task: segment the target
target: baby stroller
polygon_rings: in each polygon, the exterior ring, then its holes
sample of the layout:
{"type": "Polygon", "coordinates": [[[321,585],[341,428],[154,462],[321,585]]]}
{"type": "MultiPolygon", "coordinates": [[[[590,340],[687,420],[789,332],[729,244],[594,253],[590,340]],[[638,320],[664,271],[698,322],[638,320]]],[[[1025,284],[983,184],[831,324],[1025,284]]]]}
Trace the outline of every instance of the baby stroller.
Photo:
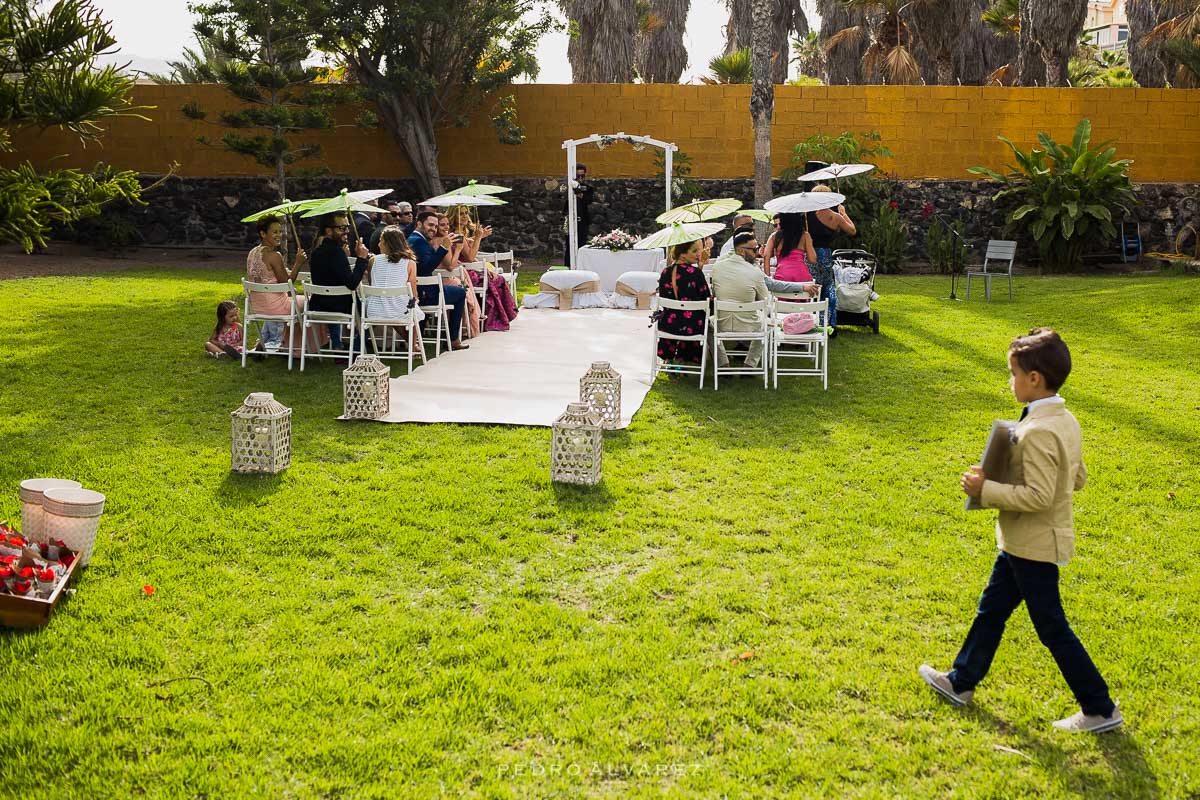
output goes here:
{"type": "Polygon", "coordinates": [[[859,249],[838,249],[833,251],[832,256],[838,298],[837,327],[848,325],[870,327],[875,334],[879,334],[879,313],[871,309],[870,302],[879,296],[874,293],[874,283],[877,266],[877,259],[867,251],[859,249]]]}

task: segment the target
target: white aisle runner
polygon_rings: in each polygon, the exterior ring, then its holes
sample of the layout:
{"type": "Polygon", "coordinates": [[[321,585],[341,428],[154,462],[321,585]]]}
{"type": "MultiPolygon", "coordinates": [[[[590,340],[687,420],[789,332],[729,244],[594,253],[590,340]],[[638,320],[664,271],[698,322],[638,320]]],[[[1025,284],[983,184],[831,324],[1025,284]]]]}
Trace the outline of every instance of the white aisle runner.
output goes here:
{"type": "Polygon", "coordinates": [[[508,332],[488,332],[468,341],[469,350],[445,353],[414,369],[412,374],[390,380],[390,413],[381,422],[447,422],[550,426],[570,402],[578,402],[579,380],[593,361],[608,361],[622,376],[622,428],[627,426],[648,392],[651,343],[649,312],[608,309],[568,310],[522,309],[508,332]]]}

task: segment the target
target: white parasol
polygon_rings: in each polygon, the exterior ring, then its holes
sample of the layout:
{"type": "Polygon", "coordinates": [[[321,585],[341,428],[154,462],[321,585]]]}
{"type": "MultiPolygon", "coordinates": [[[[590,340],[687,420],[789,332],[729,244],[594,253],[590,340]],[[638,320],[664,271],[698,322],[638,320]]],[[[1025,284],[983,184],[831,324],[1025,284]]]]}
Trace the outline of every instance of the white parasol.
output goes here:
{"type": "Polygon", "coordinates": [[[800,176],[797,180],[812,182],[828,180],[837,180],[841,177],[846,177],[867,172],[876,169],[875,165],[862,163],[856,164],[841,164],[833,163],[828,166],[800,176]]]}
{"type": "Polygon", "coordinates": [[[777,213],[803,213],[836,207],[845,202],[845,196],[835,192],[801,192],[776,198],[765,203],[765,210],[777,213]]]}
{"type": "Polygon", "coordinates": [[[507,204],[506,202],[490,195],[443,194],[420,202],[419,205],[439,207],[464,206],[494,206],[507,204]]]}

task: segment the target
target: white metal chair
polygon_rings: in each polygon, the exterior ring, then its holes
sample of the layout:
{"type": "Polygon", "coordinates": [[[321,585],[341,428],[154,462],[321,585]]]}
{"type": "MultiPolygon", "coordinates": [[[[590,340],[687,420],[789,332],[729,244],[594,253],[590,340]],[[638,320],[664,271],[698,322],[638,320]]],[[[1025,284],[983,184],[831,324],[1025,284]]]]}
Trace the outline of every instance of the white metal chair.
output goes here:
{"type": "Polygon", "coordinates": [[[515,261],[514,251],[506,251],[502,252],[479,252],[476,257],[478,261],[494,264],[498,273],[502,275],[509,286],[510,291],[516,298],[516,285],[519,262],[515,261]]]}
{"type": "MultiPolygon", "coordinates": [[[[770,329],[768,323],[768,300],[745,302],[714,300],[713,340],[713,378],[714,390],[718,390],[719,374],[736,375],[762,375],[764,390],[768,385],[768,368],[771,362],[770,353],[770,329]],[[760,363],[758,367],[736,366],[721,367],[719,361],[724,342],[735,343],[761,343],[760,363]],[[720,320],[721,312],[745,314],[754,313],[759,323],[759,330],[750,331],[722,330],[720,320]]],[[[724,348],[724,352],[728,355],[746,356],[750,353],[749,345],[745,350],[724,348]]]]}
{"type": "Polygon", "coordinates": [[[437,303],[423,304],[418,297],[418,305],[426,315],[435,317],[436,330],[435,341],[435,356],[440,356],[440,350],[443,333],[446,339],[447,347],[451,347],[448,310],[445,301],[442,279],[436,275],[431,276],[417,276],[418,292],[423,286],[437,287],[437,303]]]}
{"type": "MultiPolygon", "coordinates": [[[[251,282],[243,277],[242,282],[245,296],[243,316],[242,368],[246,366],[249,333],[252,323],[258,323],[259,340],[262,338],[263,324],[269,322],[279,322],[294,332],[298,321],[296,291],[290,283],[276,283],[266,284],[251,282]],[[277,293],[288,295],[290,313],[277,315],[251,313],[250,292],[277,293]]],[[[292,368],[293,361],[292,348],[287,346],[285,354],[281,349],[277,351],[263,350],[262,355],[286,355],[288,360],[288,370],[292,368]]]]}
{"type": "Polygon", "coordinates": [[[773,388],[778,388],[779,375],[789,375],[821,377],[823,389],[827,389],[828,349],[828,336],[825,328],[828,323],[828,301],[797,302],[776,297],[772,314],[770,359],[773,376],[773,388]],[[816,327],[807,333],[799,334],[785,334],[782,329],[782,319],[790,313],[810,313],[816,315],[816,327]],[[780,358],[788,358],[812,363],[796,367],[780,367],[780,358]]]}
{"type": "Polygon", "coordinates": [[[659,296],[657,300],[658,308],[662,313],[660,319],[672,311],[701,311],[705,316],[702,334],[692,335],[675,334],[660,330],[658,320],[653,327],[652,355],[650,376],[652,382],[660,371],[683,374],[700,374],[700,388],[703,388],[710,340],[709,329],[711,318],[708,300],[691,301],[680,301],[659,296]],[[658,354],[658,344],[661,339],[702,342],[701,358],[699,365],[664,362],[660,365],[658,354]]]}
{"type": "Polygon", "coordinates": [[[462,279],[464,288],[468,288],[476,294],[480,309],[481,321],[486,320],[487,313],[486,307],[489,273],[486,262],[477,261],[460,264],[463,269],[462,279]],[[473,272],[481,275],[482,279],[480,285],[475,285],[471,280],[467,272],[473,272]]]}
{"type": "Polygon", "coordinates": [[[427,363],[420,327],[412,308],[407,307],[412,295],[408,286],[386,287],[373,287],[361,283],[358,290],[362,301],[362,306],[359,316],[359,334],[360,348],[364,348],[369,334],[375,354],[382,359],[407,359],[407,372],[412,373],[414,351],[419,352],[422,364],[427,363]],[[407,341],[404,353],[398,349],[402,342],[399,328],[407,328],[407,341]],[[372,303],[373,297],[382,301],[372,303]]]}
{"type": "Polygon", "coordinates": [[[348,365],[353,363],[354,337],[357,327],[357,305],[354,291],[343,286],[322,286],[306,282],[303,287],[307,299],[302,316],[304,335],[301,348],[301,371],[304,370],[307,353],[308,331],[314,325],[344,325],[348,327],[346,348],[342,350],[320,348],[309,357],[316,358],[333,358],[346,357],[348,365]],[[351,300],[351,312],[347,313],[317,310],[312,308],[312,300],[319,296],[337,297],[348,296],[351,300]]]}
{"type": "Polygon", "coordinates": [[[1017,244],[1015,241],[1003,240],[988,240],[983,264],[981,269],[969,270],[965,273],[967,281],[966,298],[969,299],[971,280],[972,276],[983,278],[985,286],[985,300],[990,300],[991,283],[993,278],[1007,278],[1009,286],[1009,298],[1013,300],[1013,266],[1017,244]],[[1005,268],[988,270],[989,260],[1002,264],[1005,268]]]}

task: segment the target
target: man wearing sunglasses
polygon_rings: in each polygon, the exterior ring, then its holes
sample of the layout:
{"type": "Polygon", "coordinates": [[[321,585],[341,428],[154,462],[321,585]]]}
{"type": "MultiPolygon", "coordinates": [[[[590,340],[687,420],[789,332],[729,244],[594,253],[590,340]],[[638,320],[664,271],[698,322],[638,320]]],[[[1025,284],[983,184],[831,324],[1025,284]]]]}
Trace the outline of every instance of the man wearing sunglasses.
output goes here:
{"type": "MultiPolygon", "coordinates": [[[[314,249],[310,258],[311,282],[319,286],[343,286],[351,290],[357,289],[370,262],[368,249],[361,239],[357,239],[354,254],[356,258],[355,265],[352,270],[347,255],[350,226],[347,215],[335,212],[321,218],[321,231],[323,239],[320,245],[314,249]]],[[[354,297],[350,295],[335,296],[315,295],[307,300],[311,310],[350,314],[354,297]]],[[[329,328],[332,348],[337,351],[343,349],[341,330],[342,326],[331,324],[329,328]]]]}

